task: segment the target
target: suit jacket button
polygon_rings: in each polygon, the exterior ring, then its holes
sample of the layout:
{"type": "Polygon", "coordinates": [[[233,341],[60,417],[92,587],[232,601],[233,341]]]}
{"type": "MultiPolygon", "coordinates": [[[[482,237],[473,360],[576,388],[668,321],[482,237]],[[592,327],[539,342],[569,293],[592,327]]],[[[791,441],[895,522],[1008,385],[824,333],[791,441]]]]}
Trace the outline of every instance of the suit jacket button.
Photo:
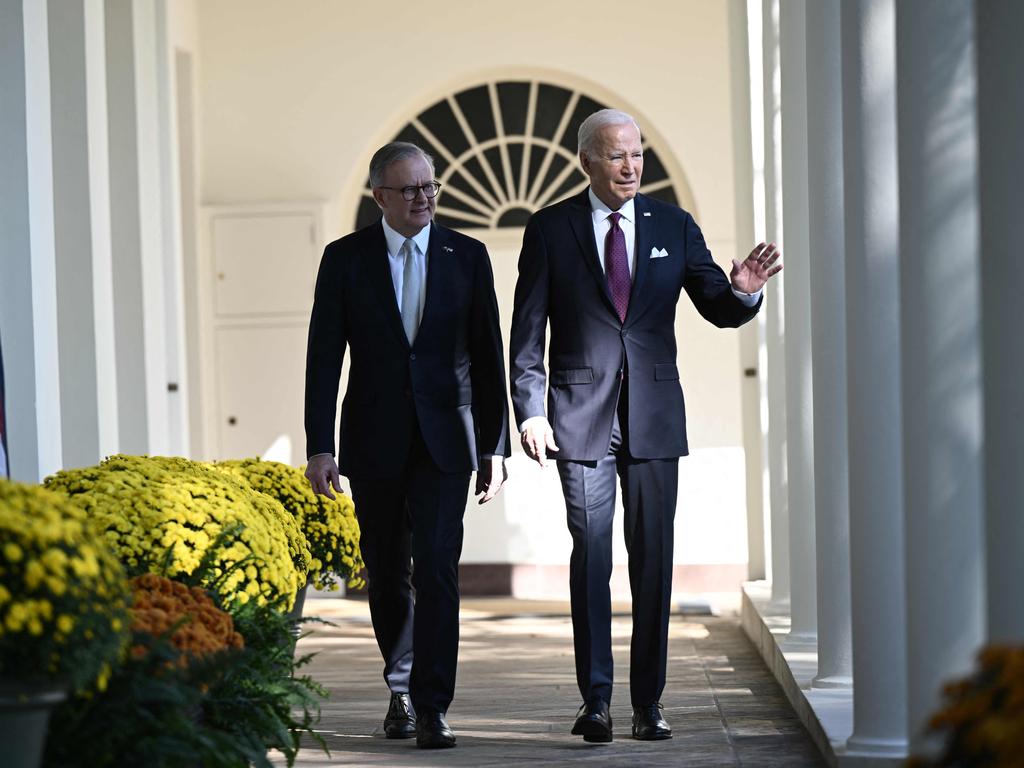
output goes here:
{"type": "Polygon", "coordinates": [[[410,356],[410,360],[416,361],[416,355],[415,353],[411,353],[410,356]]]}

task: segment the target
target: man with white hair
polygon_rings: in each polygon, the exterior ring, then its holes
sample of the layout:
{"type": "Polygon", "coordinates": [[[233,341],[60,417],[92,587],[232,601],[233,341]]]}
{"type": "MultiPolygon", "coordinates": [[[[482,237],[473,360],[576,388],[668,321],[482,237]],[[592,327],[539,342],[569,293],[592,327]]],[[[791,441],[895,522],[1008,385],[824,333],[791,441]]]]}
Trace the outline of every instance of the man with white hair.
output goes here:
{"type": "Polygon", "coordinates": [[[610,588],[616,473],[622,486],[633,618],[630,672],[633,738],[644,740],[670,739],[672,731],[662,714],[661,698],[665,683],[673,562],[673,520],[676,506],[679,457],[688,454],[683,397],[676,364],[675,307],[683,288],[703,318],[720,327],[739,327],[757,314],[765,282],[782,268],[775,244],[760,243],[743,262],[734,261],[729,278],[715,263],[692,216],[680,208],[639,194],[643,165],[641,134],[635,119],[623,112],[606,108],[589,116],[579,127],[579,159],[591,183],[586,191],[534,213],[527,224],[520,258],[510,341],[510,368],[512,400],[524,450],[543,467],[553,453],[561,481],[573,544],[570,579],[577,681],[583,702],[571,732],[595,743],[613,740],[610,705],[613,679],[610,588]],[[549,351],[550,387],[544,364],[545,330],[550,322],[551,336],[549,351]]]}

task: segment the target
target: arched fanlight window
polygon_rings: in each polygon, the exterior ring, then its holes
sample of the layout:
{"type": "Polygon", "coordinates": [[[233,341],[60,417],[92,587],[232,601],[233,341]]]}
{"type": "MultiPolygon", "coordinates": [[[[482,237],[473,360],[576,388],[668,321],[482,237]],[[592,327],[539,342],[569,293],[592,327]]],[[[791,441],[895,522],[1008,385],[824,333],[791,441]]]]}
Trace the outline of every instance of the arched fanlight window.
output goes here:
{"type": "MultiPolygon", "coordinates": [[[[485,83],[455,93],[429,107],[410,121],[393,139],[414,142],[434,155],[436,176],[443,186],[437,205],[436,218],[439,223],[460,229],[522,227],[535,210],[585,189],[588,183],[575,154],[579,124],[591,113],[606,106],[579,92],[535,80],[517,80],[485,83]]],[[[673,183],[655,150],[645,143],[642,193],[677,205],[679,197],[673,183]]],[[[368,225],[380,216],[367,182],[357,214],[357,228],[368,225]]]]}

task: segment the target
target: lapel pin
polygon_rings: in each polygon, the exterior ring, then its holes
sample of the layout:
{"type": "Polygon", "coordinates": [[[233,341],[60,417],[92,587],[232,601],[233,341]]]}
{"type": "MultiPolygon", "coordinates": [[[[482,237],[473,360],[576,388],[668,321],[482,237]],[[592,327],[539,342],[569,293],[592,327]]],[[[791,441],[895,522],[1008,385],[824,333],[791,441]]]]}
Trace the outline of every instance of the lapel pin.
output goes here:
{"type": "Polygon", "coordinates": [[[448,246],[443,246],[443,249],[445,252],[452,253],[454,249],[448,246]]]}
{"type": "Polygon", "coordinates": [[[643,216],[648,217],[652,216],[651,215],[651,213],[649,212],[643,212],[643,216]]]}

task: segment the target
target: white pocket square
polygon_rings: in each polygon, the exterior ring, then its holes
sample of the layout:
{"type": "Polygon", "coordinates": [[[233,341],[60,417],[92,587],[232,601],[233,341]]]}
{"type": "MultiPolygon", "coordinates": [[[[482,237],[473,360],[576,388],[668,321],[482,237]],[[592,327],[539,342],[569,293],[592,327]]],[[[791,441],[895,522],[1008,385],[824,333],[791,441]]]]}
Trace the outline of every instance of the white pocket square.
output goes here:
{"type": "Polygon", "coordinates": [[[653,259],[666,257],[670,254],[663,248],[652,248],[649,258],[653,259]]]}

